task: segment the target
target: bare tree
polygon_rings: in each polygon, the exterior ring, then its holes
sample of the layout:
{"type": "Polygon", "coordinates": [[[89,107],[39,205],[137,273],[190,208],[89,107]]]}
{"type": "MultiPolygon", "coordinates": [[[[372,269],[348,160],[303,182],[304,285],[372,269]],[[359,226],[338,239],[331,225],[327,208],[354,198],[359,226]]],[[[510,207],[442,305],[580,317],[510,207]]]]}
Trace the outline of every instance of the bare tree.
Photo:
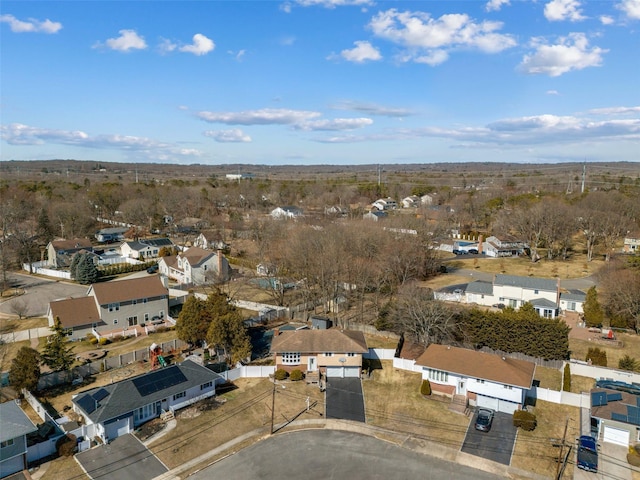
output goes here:
{"type": "Polygon", "coordinates": [[[13,314],[18,315],[19,319],[26,318],[28,314],[29,308],[29,304],[22,298],[16,298],[11,301],[10,306],[10,310],[13,314]]]}

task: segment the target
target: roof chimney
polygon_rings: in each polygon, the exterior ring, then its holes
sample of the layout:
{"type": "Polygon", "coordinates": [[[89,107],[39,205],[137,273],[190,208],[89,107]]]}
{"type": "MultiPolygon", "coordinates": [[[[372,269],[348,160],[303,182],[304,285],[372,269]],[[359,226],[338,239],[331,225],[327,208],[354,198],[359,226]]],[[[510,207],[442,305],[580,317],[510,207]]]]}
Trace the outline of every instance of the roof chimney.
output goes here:
{"type": "Polygon", "coordinates": [[[480,234],[478,238],[478,246],[477,251],[478,249],[478,254],[482,254],[483,252],[483,242],[484,238],[483,234],[480,234]]]}
{"type": "Polygon", "coordinates": [[[226,280],[226,276],[224,271],[223,270],[223,254],[221,249],[217,249],[217,263],[218,275],[221,280],[226,280]]]}

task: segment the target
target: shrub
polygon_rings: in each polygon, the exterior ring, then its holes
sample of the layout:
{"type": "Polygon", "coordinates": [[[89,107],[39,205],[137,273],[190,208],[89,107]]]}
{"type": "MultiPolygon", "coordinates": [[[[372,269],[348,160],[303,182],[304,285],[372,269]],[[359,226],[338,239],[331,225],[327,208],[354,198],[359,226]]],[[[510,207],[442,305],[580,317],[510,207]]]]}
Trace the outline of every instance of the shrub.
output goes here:
{"type": "Polygon", "coordinates": [[[536,428],[537,424],[536,417],[533,413],[523,410],[518,410],[513,413],[513,425],[527,431],[532,431],[536,428]]]}
{"type": "Polygon", "coordinates": [[[98,339],[94,337],[91,337],[89,340],[89,342],[93,345],[99,344],[98,343],[98,339]]]}
{"type": "Polygon", "coordinates": [[[563,381],[562,390],[565,391],[569,392],[571,389],[571,378],[570,365],[567,363],[564,368],[563,381]]]}
{"type": "Polygon", "coordinates": [[[106,345],[110,343],[110,340],[108,338],[104,337],[102,337],[101,339],[100,337],[99,344],[102,345],[106,345]]]}
{"type": "Polygon", "coordinates": [[[59,438],[56,442],[56,450],[59,456],[63,456],[67,457],[72,456],[75,452],[77,448],[77,437],[71,433],[67,433],[66,435],[59,438]]]}
{"type": "Polygon", "coordinates": [[[618,368],[622,370],[633,371],[635,371],[638,367],[638,363],[635,358],[627,354],[623,356],[623,357],[619,359],[618,368]]]}
{"type": "Polygon", "coordinates": [[[295,369],[291,371],[289,375],[289,379],[292,381],[299,381],[303,379],[304,375],[302,371],[298,369],[295,369]]]}
{"type": "Polygon", "coordinates": [[[422,382],[420,389],[420,393],[424,396],[431,395],[432,392],[429,380],[425,379],[422,382]]]}
{"type": "Polygon", "coordinates": [[[629,464],[636,467],[640,467],[640,444],[635,444],[634,446],[630,446],[629,448],[629,452],[627,455],[627,460],[629,464]]]}
{"type": "Polygon", "coordinates": [[[282,369],[277,369],[274,374],[274,379],[277,380],[284,380],[287,378],[288,374],[288,373],[286,370],[282,369]]]}
{"type": "Polygon", "coordinates": [[[606,351],[602,350],[597,347],[589,347],[585,360],[586,361],[590,361],[594,365],[606,367],[607,365],[607,358],[606,351]]]}

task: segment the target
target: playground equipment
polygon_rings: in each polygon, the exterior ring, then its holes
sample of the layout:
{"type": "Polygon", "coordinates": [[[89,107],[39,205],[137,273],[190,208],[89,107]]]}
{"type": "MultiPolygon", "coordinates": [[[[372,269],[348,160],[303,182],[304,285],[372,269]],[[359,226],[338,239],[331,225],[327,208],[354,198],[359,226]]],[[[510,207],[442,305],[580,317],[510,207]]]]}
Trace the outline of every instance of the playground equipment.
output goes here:
{"type": "Polygon", "coordinates": [[[162,355],[163,352],[161,347],[153,342],[150,347],[151,368],[154,369],[158,368],[158,366],[162,367],[166,367],[167,365],[166,361],[162,355]]]}

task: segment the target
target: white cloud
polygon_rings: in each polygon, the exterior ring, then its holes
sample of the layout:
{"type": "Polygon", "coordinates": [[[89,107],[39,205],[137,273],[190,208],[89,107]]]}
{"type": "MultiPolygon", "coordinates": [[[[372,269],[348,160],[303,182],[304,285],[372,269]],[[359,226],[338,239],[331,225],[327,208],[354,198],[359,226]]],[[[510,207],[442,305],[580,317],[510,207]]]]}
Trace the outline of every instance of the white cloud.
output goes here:
{"type": "Polygon", "coordinates": [[[596,115],[623,115],[632,114],[630,115],[640,114],[640,106],[636,106],[634,107],[611,107],[605,108],[591,109],[588,113],[596,115]]]}
{"type": "Polygon", "coordinates": [[[640,0],[624,0],[618,4],[617,7],[618,8],[625,13],[625,14],[629,19],[636,20],[640,19],[640,0]]]}
{"type": "Polygon", "coordinates": [[[280,38],[279,43],[280,45],[285,46],[290,46],[294,44],[296,40],[296,36],[284,36],[280,38]]]}
{"type": "Polygon", "coordinates": [[[545,17],[550,21],[560,21],[569,20],[573,22],[583,20],[587,17],[582,16],[581,3],[579,0],[552,0],[545,5],[544,12],[545,17]]]}
{"type": "Polygon", "coordinates": [[[319,112],[282,109],[275,109],[268,108],[264,109],[238,112],[218,112],[202,111],[197,114],[198,118],[211,123],[219,123],[233,125],[272,125],[276,124],[285,125],[289,125],[296,124],[316,118],[321,117],[319,112]]]}
{"type": "Polygon", "coordinates": [[[179,48],[179,51],[188,53],[192,53],[198,56],[204,55],[215,49],[215,43],[204,35],[199,33],[198,33],[193,36],[193,43],[190,45],[186,45],[179,48]]]}
{"type": "Polygon", "coordinates": [[[233,50],[228,50],[227,53],[235,58],[236,61],[241,62],[243,59],[246,53],[246,50],[242,49],[237,52],[231,51],[233,50]]]}
{"type": "Polygon", "coordinates": [[[366,6],[373,5],[373,0],[296,0],[297,4],[304,7],[319,6],[332,9],[337,7],[344,6],[366,6]]]}
{"type": "Polygon", "coordinates": [[[131,50],[142,50],[147,48],[147,45],[143,37],[138,35],[135,30],[125,29],[119,31],[120,36],[118,37],[107,39],[104,45],[99,42],[94,45],[94,48],[100,48],[104,46],[110,49],[123,52],[127,52],[131,50]]]}
{"type": "Polygon", "coordinates": [[[5,23],[9,24],[11,31],[15,33],[42,33],[51,34],[56,33],[63,28],[62,24],[58,22],[54,22],[48,19],[41,21],[31,18],[26,21],[19,20],[11,14],[0,15],[0,23],[5,23]]]}
{"type": "Polygon", "coordinates": [[[556,90],[549,90],[545,93],[548,95],[559,95],[559,92],[556,90]]]}
{"type": "Polygon", "coordinates": [[[489,0],[485,6],[485,10],[488,11],[499,11],[502,7],[504,5],[508,5],[510,4],[510,0],[489,0]]]}
{"type": "Polygon", "coordinates": [[[57,144],[97,149],[115,149],[127,152],[135,152],[139,156],[143,156],[153,159],[161,158],[166,159],[177,159],[184,156],[189,157],[200,156],[200,151],[193,149],[187,149],[165,142],[159,142],[150,138],[115,134],[91,136],[83,131],[71,131],[34,127],[22,124],[15,123],[0,126],[0,138],[12,145],[32,145],[57,144]]]}
{"type": "Polygon", "coordinates": [[[158,49],[161,54],[165,54],[170,53],[176,50],[177,49],[177,45],[170,40],[168,39],[162,39],[158,46],[158,49]]]}
{"type": "Polygon", "coordinates": [[[295,125],[294,128],[298,130],[315,131],[334,131],[351,130],[365,127],[373,124],[373,120],[366,118],[339,118],[330,120],[326,119],[307,121],[295,125]]]}
{"type": "MultiPolygon", "coordinates": [[[[376,61],[381,59],[382,57],[379,51],[367,41],[356,41],[354,49],[346,49],[341,51],[340,57],[348,61],[358,63],[363,63],[366,61],[376,61]]],[[[329,57],[333,59],[333,56],[329,57]]]]}
{"type": "Polygon", "coordinates": [[[414,112],[403,108],[381,106],[376,104],[351,101],[342,101],[331,108],[342,110],[352,110],[362,112],[371,115],[393,117],[404,117],[414,115],[414,112]]]}
{"type": "Polygon", "coordinates": [[[546,44],[543,40],[538,38],[533,40],[534,53],[525,55],[519,67],[522,72],[529,74],[544,74],[555,77],[574,70],[579,70],[589,67],[600,66],[602,62],[602,56],[607,50],[596,47],[589,48],[588,38],[582,33],[573,33],[568,36],[559,38],[558,43],[552,45],[546,44]]]}
{"type": "Polygon", "coordinates": [[[613,17],[605,15],[603,15],[599,17],[600,22],[604,25],[610,25],[614,23],[614,21],[613,17]]]}
{"type": "Polygon", "coordinates": [[[215,141],[223,143],[248,143],[252,141],[251,137],[243,132],[241,129],[231,129],[229,130],[215,130],[205,131],[204,134],[205,136],[213,138],[215,141]]]}
{"type": "Polygon", "coordinates": [[[290,2],[283,2],[279,7],[281,11],[285,12],[286,13],[291,13],[291,11],[292,7],[290,2]]]}
{"type": "Polygon", "coordinates": [[[370,20],[369,26],[376,36],[390,41],[407,49],[398,56],[402,61],[411,61],[436,65],[447,60],[450,51],[456,48],[472,48],[487,53],[496,53],[515,46],[516,42],[512,35],[496,33],[504,26],[501,22],[493,21],[476,22],[465,14],[447,14],[437,18],[433,18],[426,12],[400,12],[395,9],[380,12],[370,20]]]}

